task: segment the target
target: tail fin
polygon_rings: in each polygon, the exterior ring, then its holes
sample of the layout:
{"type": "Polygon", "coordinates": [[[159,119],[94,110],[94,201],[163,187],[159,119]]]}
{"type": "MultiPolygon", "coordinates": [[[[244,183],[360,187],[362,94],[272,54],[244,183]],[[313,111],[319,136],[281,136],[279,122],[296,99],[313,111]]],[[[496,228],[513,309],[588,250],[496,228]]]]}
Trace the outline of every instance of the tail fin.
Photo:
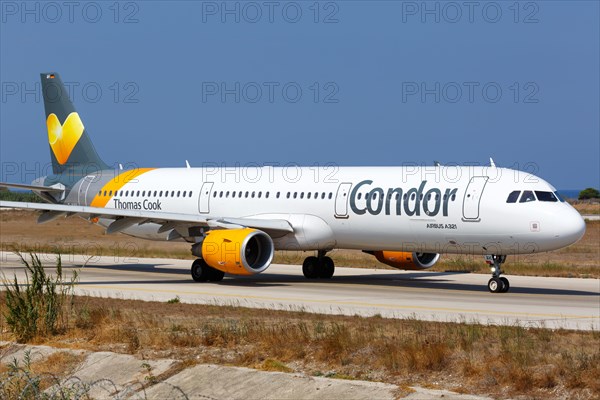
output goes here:
{"type": "Polygon", "coordinates": [[[98,155],[87,133],[80,117],[70,100],[66,89],[57,73],[42,73],[41,79],[50,149],[53,169],[53,174],[62,174],[68,171],[77,174],[87,174],[91,172],[109,168],[98,155]]]}

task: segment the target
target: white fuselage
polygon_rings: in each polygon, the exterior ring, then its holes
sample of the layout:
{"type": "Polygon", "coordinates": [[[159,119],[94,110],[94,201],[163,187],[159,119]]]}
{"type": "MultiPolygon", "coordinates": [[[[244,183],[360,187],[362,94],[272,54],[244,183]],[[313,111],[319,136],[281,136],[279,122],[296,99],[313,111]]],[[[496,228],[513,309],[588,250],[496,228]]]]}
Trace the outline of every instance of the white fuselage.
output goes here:
{"type": "MultiPolygon", "coordinates": [[[[142,209],[217,217],[248,217],[258,219],[283,219],[289,221],[295,232],[273,238],[276,248],[288,250],[329,250],[334,248],[368,250],[388,250],[436,253],[487,254],[523,254],[554,250],[572,244],[584,234],[585,224],[578,212],[565,202],[551,199],[556,190],[545,181],[533,175],[515,170],[492,167],[332,167],[192,168],[155,169],[144,173],[122,187],[106,200],[105,208],[142,209]],[[510,193],[519,191],[515,202],[507,202],[510,193]],[[526,202],[524,191],[535,193],[526,202]]],[[[129,228],[124,233],[150,239],[165,239],[165,234],[156,233],[159,226],[151,223],[129,228]]],[[[94,197],[87,193],[79,202],[89,204],[94,197]]],[[[100,220],[105,226],[109,220],[100,220]]]]}

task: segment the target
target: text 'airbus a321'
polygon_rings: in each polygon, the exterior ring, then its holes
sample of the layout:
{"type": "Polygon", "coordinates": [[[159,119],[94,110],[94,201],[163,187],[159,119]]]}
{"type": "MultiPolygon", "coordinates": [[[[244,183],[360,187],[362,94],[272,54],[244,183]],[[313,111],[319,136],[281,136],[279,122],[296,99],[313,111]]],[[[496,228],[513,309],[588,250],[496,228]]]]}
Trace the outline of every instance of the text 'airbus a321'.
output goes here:
{"type": "Polygon", "coordinates": [[[562,199],[550,184],[529,173],[503,168],[446,166],[424,167],[332,167],[317,179],[313,168],[298,168],[292,179],[284,167],[256,167],[251,173],[241,168],[143,168],[115,171],[100,158],[57,73],[44,73],[41,77],[53,174],[36,179],[31,185],[0,183],[0,187],[30,189],[48,203],[0,202],[0,207],[42,210],[37,222],[47,222],[66,215],[77,215],[105,227],[108,233],[120,233],[152,240],[183,240],[191,243],[191,253],[197,257],[191,268],[192,279],[199,282],[220,281],[226,275],[257,275],[269,268],[276,249],[314,251],[318,255],[305,258],[302,269],[306,279],[331,278],[334,274],[334,262],[325,254],[334,249],[357,249],[373,255],[381,262],[399,269],[418,270],[432,267],[443,253],[482,255],[491,266],[492,276],[488,283],[490,292],[507,292],[510,286],[501,269],[507,255],[526,254],[555,250],[576,243],[585,233],[585,224],[579,213],[562,199]]]}

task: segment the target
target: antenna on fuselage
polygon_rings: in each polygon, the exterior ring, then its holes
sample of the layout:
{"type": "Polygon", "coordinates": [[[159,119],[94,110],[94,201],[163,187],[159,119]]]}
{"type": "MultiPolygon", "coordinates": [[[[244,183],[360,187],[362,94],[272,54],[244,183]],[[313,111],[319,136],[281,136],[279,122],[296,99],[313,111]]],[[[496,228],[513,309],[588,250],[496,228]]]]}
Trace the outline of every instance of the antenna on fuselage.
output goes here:
{"type": "Polygon", "coordinates": [[[189,168],[187,169],[191,168],[189,163],[188,160],[185,160],[186,168],[189,168]]]}
{"type": "Polygon", "coordinates": [[[494,168],[496,168],[496,166],[494,161],[490,156],[490,166],[494,168]]]}
{"type": "Polygon", "coordinates": [[[434,166],[437,167],[441,166],[441,163],[438,161],[434,161],[434,166]]]}

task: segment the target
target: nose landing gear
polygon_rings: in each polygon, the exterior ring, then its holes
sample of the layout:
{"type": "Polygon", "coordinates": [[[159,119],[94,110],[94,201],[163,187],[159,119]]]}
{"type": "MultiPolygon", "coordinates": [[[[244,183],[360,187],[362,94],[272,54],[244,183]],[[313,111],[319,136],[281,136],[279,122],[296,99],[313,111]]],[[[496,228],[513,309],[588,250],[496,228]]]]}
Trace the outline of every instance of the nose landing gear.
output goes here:
{"type": "Polygon", "coordinates": [[[506,257],[505,255],[486,255],[485,258],[486,263],[490,265],[490,267],[492,274],[492,278],[488,282],[488,288],[490,292],[495,293],[505,293],[509,291],[510,285],[508,279],[500,276],[503,272],[501,268],[501,264],[505,263],[506,257]]]}

